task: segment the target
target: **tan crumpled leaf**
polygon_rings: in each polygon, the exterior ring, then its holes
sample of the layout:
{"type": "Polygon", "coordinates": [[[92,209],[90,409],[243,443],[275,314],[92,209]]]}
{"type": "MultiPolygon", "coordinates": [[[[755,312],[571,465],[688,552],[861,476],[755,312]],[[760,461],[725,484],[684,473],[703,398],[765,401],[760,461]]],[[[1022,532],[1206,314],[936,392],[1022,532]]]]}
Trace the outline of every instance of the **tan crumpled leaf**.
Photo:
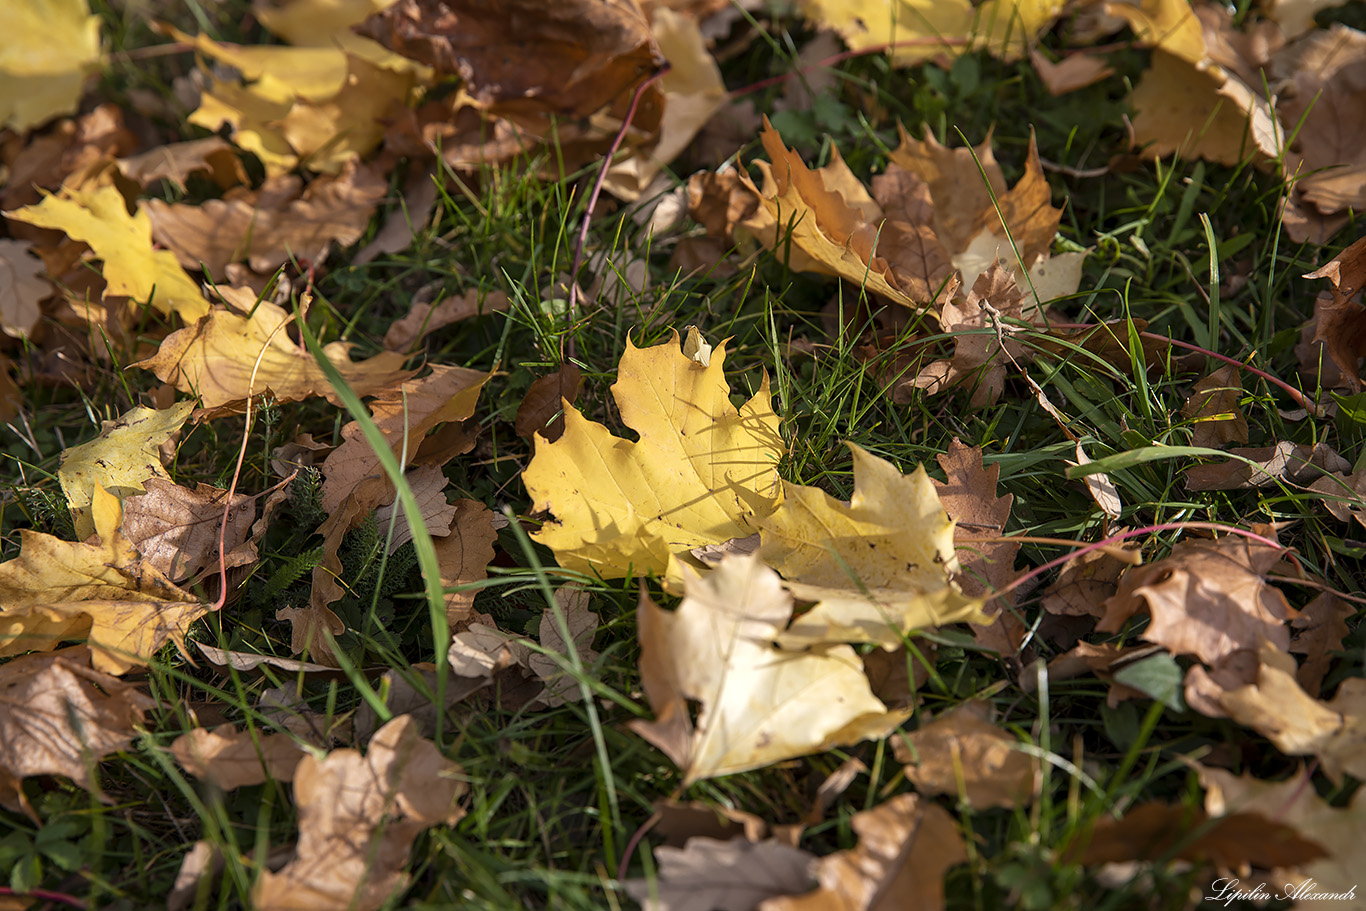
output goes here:
{"type": "Polygon", "coordinates": [[[1192,654],[1211,666],[1239,649],[1257,649],[1263,640],[1283,651],[1289,644],[1289,630],[1285,623],[1297,614],[1280,590],[1267,584],[1266,573],[1282,559],[1282,550],[1235,534],[1211,540],[1188,540],[1175,544],[1169,557],[1126,571],[1115,595],[1105,601],[1105,615],[1095,628],[1102,632],[1119,632],[1128,618],[1146,607],[1152,618],[1142,637],[1168,648],[1174,654],[1192,654]]]}
{"type": "Polygon", "coordinates": [[[700,836],[689,839],[683,849],[661,845],[653,850],[657,869],[654,880],[635,879],[624,882],[626,893],[648,911],[696,911],[718,909],[725,911],[751,911],[763,900],[802,891],[810,887],[816,858],[807,852],[772,839],[758,842],[739,836],[726,840],[700,836]]]}
{"type": "MultiPolygon", "coordinates": [[[[432,536],[441,536],[448,533],[457,511],[455,506],[448,502],[445,492],[448,482],[440,467],[421,466],[406,472],[405,477],[415,497],[423,522],[432,536]]],[[[396,500],[375,510],[375,520],[382,533],[388,534],[392,524],[392,535],[389,539],[388,551],[391,555],[400,547],[413,539],[414,533],[401,504],[396,500]]]]}
{"type": "Polygon", "coordinates": [[[23,338],[32,334],[42,315],[41,301],[54,295],[53,285],[42,277],[43,263],[29,254],[32,245],[9,239],[0,239],[0,332],[15,338],[23,338]]]}
{"type": "Polygon", "coordinates": [[[628,341],[612,391],[623,422],[640,436],[636,443],[620,439],[570,405],[565,408],[565,434],[553,444],[536,439],[536,452],[522,476],[536,510],[549,510],[556,517],[533,536],[554,551],[561,566],[610,578],[631,574],[660,573],[695,547],[749,535],[776,504],[779,494],[776,466],[785,449],[771,405],[767,377],[751,399],[736,410],[724,377],[725,344],[718,344],[706,368],[681,353],[677,332],[666,343],[641,350],[628,341]]]}
{"type": "Polygon", "coordinates": [[[670,757],[684,773],[685,783],[752,769],[805,754],[888,735],[910,712],[890,712],[872,695],[858,655],[847,645],[831,645],[807,651],[787,651],[770,645],[792,616],[792,601],[778,577],[754,556],[731,556],[703,577],[684,567],[685,599],[675,612],[665,612],[642,592],[638,616],[643,686],[657,720],[631,722],[630,727],[670,757]],[[695,728],[685,699],[701,703],[695,728]]]}
{"type": "Polygon", "coordinates": [[[932,362],[904,384],[935,394],[967,381],[974,385],[970,404],[975,408],[996,403],[1003,391],[1009,360],[1007,354],[1018,362],[1027,350],[1021,342],[1010,340],[1016,328],[1005,321],[1022,319],[1023,297],[1011,272],[996,260],[976,280],[966,301],[961,304],[946,302],[940,313],[940,321],[946,332],[955,333],[953,359],[932,362]]]}
{"type": "Polygon", "coordinates": [[[1324,479],[1324,475],[1347,470],[1351,465],[1324,442],[1311,446],[1283,441],[1272,446],[1247,448],[1239,447],[1227,449],[1225,453],[1238,459],[1192,466],[1185,471],[1184,478],[1187,489],[1195,491],[1237,489],[1272,486],[1284,481],[1300,486],[1314,480],[1311,490],[1327,489],[1335,483],[1332,478],[1324,479]],[[1317,485],[1324,480],[1328,481],[1322,488],[1317,485]]]}
{"type": "Polygon", "coordinates": [[[1296,680],[1297,666],[1293,656],[1269,643],[1264,643],[1259,651],[1260,664],[1255,684],[1225,691],[1218,699],[1229,717],[1267,737],[1280,751],[1288,755],[1316,755],[1324,772],[1334,783],[1341,782],[1344,772],[1360,779],[1366,776],[1366,678],[1349,677],[1339,686],[1333,701],[1325,703],[1308,696],[1296,680]]]}
{"type": "Polygon", "coordinates": [[[1349,220],[1349,214],[1366,206],[1366,127],[1356,114],[1366,103],[1366,34],[1337,22],[1328,29],[1314,32],[1292,50],[1294,57],[1286,65],[1294,71],[1278,110],[1283,123],[1295,132],[1296,141],[1288,147],[1283,163],[1283,176],[1294,182],[1281,219],[1288,235],[1297,242],[1326,243],[1349,220]]]}
{"type": "Polygon", "coordinates": [[[444,298],[435,305],[424,303],[414,304],[408,314],[391,324],[383,340],[386,349],[399,351],[406,350],[414,346],[429,334],[454,323],[480,314],[506,311],[510,305],[507,295],[500,291],[485,292],[479,289],[472,289],[463,295],[444,298]]]}
{"type": "MultiPolygon", "coordinates": [[[[554,707],[579,698],[579,681],[569,672],[567,660],[558,656],[567,655],[569,646],[563,637],[554,610],[545,610],[538,631],[540,651],[528,639],[509,634],[487,623],[471,623],[453,637],[448,657],[452,671],[461,678],[485,681],[485,685],[500,684],[502,704],[524,708],[554,707]]],[[[577,583],[567,583],[553,593],[570,631],[572,647],[584,665],[591,664],[599,655],[591,646],[600,620],[589,608],[589,596],[577,583]]]]}
{"type": "Polygon", "coordinates": [[[801,4],[807,17],[837,31],[853,49],[884,49],[896,66],[909,66],[943,54],[954,56],[979,48],[1005,60],[1016,60],[1056,18],[1062,4],[1032,0],[988,0],[978,3],[967,0],[806,0],[801,4]]]}
{"type": "MultiPolygon", "coordinates": [[[[204,173],[224,190],[247,181],[247,176],[235,148],[220,137],[212,137],[157,146],[141,154],[117,159],[115,163],[122,175],[144,187],[166,179],[181,188],[192,174],[204,173]]],[[[153,217],[153,231],[157,227],[153,217]]]]}
{"type": "MultiPolygon", "coordinates": [[[[155,355],[131,365],[152,371],[158,378],[184,392],[198,395],[204,409],[239,408],[246,399],[270,391],[278,402],[286,403],[320,395],[337,402],[331,385],[309,352],[290,338],[286,327],[294,317],[272,302],[259,301],[250,317],[224,308],[214,308],[195,324],[168,335],[155,355]]],[[[338,341],[325,345],[323,351],[361,397],[390,389],[412,374],[402,369],[406,356],[387,350],[361,362],[349,359],[350,343],[338,341]]]]}
{"type": "Polygon", "coordinates": [[[1310,489],[1323,497],[1324,505],[1333,516],[1344,523],[1354,520],[1366,527],[1366,469],[1344,476],[1332,476],[1321,478],[1310,485],[1310,489]]]}
{"type": "MultiPolygon", "coordinates": [[[[423,447],[430,433],[440,424],[457,424],[473,416],[481,390],[491,377],[488,373],[454,366],[434,365],[430,374],[379,390],[371,406],[372,418],[402,463],[410,465],[439,465],[474,445],[471,438],[464,447],[447,448],[436,460],[424,458],[423,447]]],[[[359,498],[371,509],[392,500],[393,494],[379,460],[355,421],[342,428],[343,442],[323,462],[322,503],[331,515],[347,500],[359,498]]]]}
{"type": "Polygon", "coordinates": [[[97,540],[88,542],[70,542],[29,530],[21,530],[21,555],[0,565],[0,656],[50,648],[62,640],[88,638],[93,656],[95,670],[118,674],[148,661],[168,640],[184,651],[184,636],[190,624],[209,609],[142,560],[119,530],[122,509],[116,496],[96,487],[91,508],[97,540]]]}
{"type": "MultiPolygon", "coordinates": [[[[1119,559],[1106,549],[1096,549],[1068,559],[1063,565],[1056,581],[1043,591],[1042,606],[1049,613],[1070,616],[1091,616],[1099,618],[1104,615],[1103,603],[1116,592],[1119,580],[1126,569],[1135,564],[1119,559]]],[[[1135,546],[1125,546],[1125,550],[1135,550],[1135,546]]]]}
{"type": "Polygon", "coordinates": [[[448,590],[446,597],[446,612],[449,628],[457,632],[465,626],[473,615],[473,603],[478,590],[452,591],[448,589],[487,579],[487,568],[495,555],[493,544],[497,538],[497,531],[493,525],[494,513],[481,502],[464,498],[454,501],[456,514],[446,535],[436,539],[434,543],[440,567],[442,586],[448,590]]]}
{"type": "Polygon", "coordinates": [[[944,874],[951,868],[968,860],[963,840],[952,817],[941,807],[915,794],[901,794],[870,810],[854,814],[851,825],[859,837],[859,847],[820,858],[816,873],[820,888],[810,894],[765,900],[757,911],[860,911],[882,907],[885,902],[894,901],[896,907],[929,911],[941,911],[944,907],[944,874]]]}
{"type": "Polygon", "coordinates": [[[293,780],[296,767],[306,754],[297,741],[291,735],[282,733],[264,734],[254,729],[237,729],[230,725],[212,729],[196,728],[175,739],[169,748],[179,765],[197,778],[208,782],[225,791],[261,783],[272,779],[283,782],[293,780]]]}
{"type": "Polygon", "coordinates": [[[902,128],[900,145],[890,154],[891,161],[925,181],[935,205],[934,224],[938,238],[954,256],[954,265],[964,269],[963,285],[973,288],[977,276],[969,272],[959,260],[984,234],[994,238],[992,250],[976,253],[979,271],[999,257],[1017,269],[1014,252],[1006,238],[1006,225],[1026,269],[1034,266],[1037,259],[1049,251],[1063,212],[1051,205],[1051,191],[1041,165],[1032,133],[1024,174],[1014,187],[1007,187],[1003,173],[992,152],[990,135],[977,148],[948,148],[940,144],[930,132],[923,141],[913,140],[902,128]]]}
{"type": "Polygon", "coordinates": [[[458,804],[469,787],[458,779],[461,767],[444,757],[431,742],[420,738],[410,715],[394,718],[375,734],[364,756],[352,749],[334,750],[321,760],[309,755],[302,758],[294,774],[294,797],[299,814],[299,839],[294,858],[279,872],[262,871],[252,893],[252,906],[260,911],[298,911],[302,909],[349,909],[353,911],[379,911],[410,879],[405,871],[413,842],[424,829],[437,824],[453,825],[465,814],[458,804]]]}
{"type": "Polygon", "coordinates": [[[157,242],[174,252],[181,265],[188,269],[203,269],[212,279],[225,279],[228,263],[245,262],[257,273],[270,273],[293,259],[319,266],[324,261],[333,242],[345,248],[360,239],[389,187],[384,175],[374,166],[356,167],[352,162],[335,176],[316,177],[301,193],[302,181],[296,174],[270,178],[258,189],[235,188],[219,199],[208,200],[198,205],[149,200],[143,204],[157,242]]]}
{"type": "Polygon", "coordinates": [[[784,500],[775,512],[760,523],[761,557],[783,575],[786,588],[800,600],[819,602],[781,634],[781,641],[792,646],[839,642],[874,642],[888,649],[896,647],[909,630],[965,621],[991,622],[981,611],[982,599],[967,597],[951,579],[961,568],[953,544],[954,525],[943,509],[933,484],[921,466],[909,475],[853,444],[854,490],[850,503],[839,502],[818,488],[783,483],[784,500]]]}
{"type": "MultiPolygon", "coordinates": [[[[538,632],[541,647],[557,655],[568,654],[567,650],[571,645],[584,665],[591,665],[599,655],[591,646],[599,625],[599,617],[589,609],[590,596],[579,584],[570,583],[557,588],[555,597],[561,608],[571,637],[569,643],[565,640],[553,611],[548,610],[543,613],[538,632]]],[[[532,652],[527,659],[528,668],[546,685],[546,692],[540,699],[550,708],[578,699],[579,683],[561,668],[562,662],[546,653],[532,652]]]]}
{"type": "Polygon", "coordinates": [[[95,531],[90,506],[93,492],[98,486],[121,498],[145,492],[144,482],[154,478],[170,482],[159,450],[183,425],[194,408],[193,402],[182,402],[164,410],[135,407],[116,420],[104,422],[100,433],[94,440],[63,450],[58,475],[71,510],[77,536],[83,540],[95,531]]]}
{"type": "Polygon", "coordinates": [[[1229,443],[1246,444],[1249,440],[1248,422],[1238,403],[1243,391],[1238,367],[1225,365],[1196,383],[1182,410],[1182,415],[1193,424],[1191,446],[1216,447],[1229,443]]]}
{"type": "Polygon", "coordinates": [[[1025,805],[1032,800],[1038,760],[1017,748],[1019,740],[992,723],[990,705],[969,701],[893,743],[897,760],[905,764],[907,779],[922,793],[928,796],[944,794],[958,798],[974,809],[1007,808],[1025,805]]]}
{"type": "MultiPolygon", "coordinates": [[[[159,478],[151,478],[144,483],[147,493],[125,500],[122,532],[138,549],[147,563],[178,583],[210,567],[217,569],[220,539],[223,528],[227,491],[200,482],[193,490],[159,478]]],[[[239,494],[228,511],[226,533],[223,537],[224,565],[229,568],[256,562],[256,545],[248,543],[256,513],[254,498],[239,494]]]]}
{"type": "Polygon", "coordinates": [[[104,261],[103,275],[107,296],[122,296],[151,305],[164,315],[179,314],[186,323],[191,323],[208,313],[209,307],[196,282],[192,280],[170,251],[153,249],[151,221],[143,210],[129,216],[124,196],[112,185],[91,185],[77,189],[65,187],[60,194],[47,196],[40,203],[4,213],[6,217],[40,227],[61,230],[73,239],[88,243],[94,256],[104,261]]]}
{"type": "Polygon", "coordinates": [[[101,56],[100,18],[91,14],[87,0],[18,0],[6,4],[5,40],[0,45],[0,127],[22,133],[60,114],[75,113],[85,81],[98,67],[101,56]]]}
{"type": "Polygon", "coordinates": [[[1318,794],[1312,781],[1312,772],[1305,770],[1278,782],[1258,780],[1247,774],[1236,776],[1226,770],[1198,766],[1201,783],[1206,787],[1204,807],[1211,816],[1220,818],[1248,813],[1265,815],[1274,811],[1275,822],[1289,827],[1302,837],[1320,845],[1327,854],[1313,861],[1275,870],[1263,880],[1260,873],[1243,877],[1238,888],[1253,890],[1263,881],[1268,894],[1287,894],[1306,883],[1313,883],[1306,894],[1319,895],[1357,893],[1355,902],[1330,902],[1350,911],[1360,911],[1362,899],[1359,889],[1360,872],[1366,859],[1366,794],[1359,789],[1348,804],[1340,809],[1332,806],[1318,794]]]}
{"type": "Polygon", "coordinates": [[[129,745],[137,733],[134,727],[156,703],[133,686],[92,668],[90,651],[84,647],[72,647],[53,653],[21,656],[0,665],[0,805],[37,818],[20,788],[23,778],[38,775],[63,775],[87,790],[95,789],[89,773],[93,763],[129,745]]]}
{"type": "Polygon", "coordinates": [[[1331,285],[1328,295],[1320,294],[1316,300],[1313,320],[1296,352],[1301,360],[1303,370],[1312,384],[1333,388],[1345,387],[1356,393],[1363,389],[1359,363],[1366,352],[1366,308],[1356,299],[1366,281],[1366,236],[1359,239],[1321,268],[1303,276],[1307,278],[1327,278],[1331,285]],[[1327,361],[1321,361],[1320,353],[1328,355],[1327,361]]]}

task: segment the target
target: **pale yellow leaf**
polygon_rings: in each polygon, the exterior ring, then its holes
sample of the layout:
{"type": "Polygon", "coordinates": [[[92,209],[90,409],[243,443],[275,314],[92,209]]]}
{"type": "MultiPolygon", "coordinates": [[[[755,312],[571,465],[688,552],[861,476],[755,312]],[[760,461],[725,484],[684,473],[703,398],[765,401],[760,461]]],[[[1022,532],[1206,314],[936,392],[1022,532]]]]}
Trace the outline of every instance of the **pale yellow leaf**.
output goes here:
{"type": "Polygon", "coordinates": [[[959,568],[953,537],[953,523],[943,509],[932,482],[921,466],[909,475],[852,443],[855,486],[850,503],[838,502],[820,489],[784,483],[784,503],[760,524],[761,556],[784,576],[788,590],[802,600],[819,602],[816,607],[800,616],[780,638],[785,644],[802,645],[835,642],[875,642],[889,649],[897,646],[909,630],[965,621],[988,623],[980,599],[966,597],[950,579],[959,568]]]}

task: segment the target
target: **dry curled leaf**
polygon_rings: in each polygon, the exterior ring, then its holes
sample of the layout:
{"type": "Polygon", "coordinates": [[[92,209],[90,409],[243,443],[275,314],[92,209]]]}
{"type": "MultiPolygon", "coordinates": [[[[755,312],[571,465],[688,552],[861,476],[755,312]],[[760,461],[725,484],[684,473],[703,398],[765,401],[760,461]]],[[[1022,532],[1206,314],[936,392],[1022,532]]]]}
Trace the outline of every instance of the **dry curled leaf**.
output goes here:
{"type": "Polygon", "coordinates": [[[1249,439],[1248,422],[1238,403],[1243,392],[1238,367],[1226,365],[1196,383],[1182,410],[1183,416],[1193,423],[1191,446],[1215,447],[1230,443],[1247,443],[1249,439]]]}
{"type": "Polygon", "coordinates": [[[941,911],[944,907],[944,873],[969,858],[954,819],[941,807],[913,794],[901,794],[870,810],[855,814],[850,824],[859,837],[859,847],[820,858],[815,872],[820,888],[810,894],[771,899],[760,904],[758,911],[859,911],[897,907],[941,911]]]}
{"type": "Polygon", "coordinates": [[[564,432],[563,402],[573,405],[577,401],[581,380],[581,372],[577,366],[566,362],[550,374],[540,377],[533,382],[517,412],[515,426],[517,434],[525,439],[530,439],[539,433],[549,444],[557,441],[564,432]]]}
{"type": "Polygon", "coordinates": [[[898,761],[904,763],[908,780],[922,793],[928,796],[943,794],[955,796],[974,809],[1007,808],[1026,805],[1033,795],[1037,765],[1035,758],[1016,748],[1020,741],[992,723],[989,705],[974,702],[963,704],[893,743],[898,761]]]}
{"type": "MultiPolygon", "coordinates": [[[[309,352],[291,339],[286,329],[293,316],[272,302],[258,301],[249,316],[227,309],[215,308],[192,325],[168,335],[155,355],[131,365],[152,371],[158,378],[182,391],[199,396],[204,409],[240,409],[247,398],[270,392],[279,403],[290,402],[317,396],[336,397],[328,380],[309,352]]],[[[412,374],[402,368],[405,355],[387,350],[361,362],[350,360],[350,343],[337,341],[323,346],[324,354],[361,397],[392,388],[412,374]]]]}
{"type": "Polygon", "coordinates": [[[453,825],[465,814],[458,804],[469,787],[458,779],[461,767],[444,757],[435,745],[419,736],[410,716],[398,716],[375,733],[364,756],[352,749],[336,749],[320,760],[307,754],[295,770],[293,792],[299,815],[299,839],[294,858],[278,872],[262,871],[252,893],[252,905],[260,911],[297,911],[301,909],[350,909],[354,911],[379,911],[410,879],[405,870],[414,839],[425,829],[437,824],[453,825]]]}
{"type": "Polygon", "coordinates": [[[1105,601],[1105,614],[1096,629],[1103,632],[1119,632],[1127,619],[1146,607],[1152,618],[1142,637],[1167,647],[1174,655],[1193,654],[1210,666],[1239,649],[1257,649],[1264,640],[1282,651],[1290,644],[1286,622],[1296,615],[1281,591],[1267,583],[1267,572],[1282,559],[1282,549],[1235,534],[1211,540],[1186,540],[1175,545],[1169,557],[1126,571],[1116,594],[1105,601]]]}
{"type": "Polygon", "coordinates": [[[177,738],[169,747],[180,766],[196,777],[226,791],[274,780],[283,782],[292,781],[296,767],[305,754],[298,742],[290,735],[281,733],[265,734],[254,728],[239,730],[231,726],[210,730],[196,728],[177,738]]]}
{"type": "Polygon", "coordinates": [[[36,817],[20,787],[24,777],[49,774],[66,776],[88,790],[95,789],[90,774],[93,763],[129,745],[136,735],[135,726],[156,703],[133,686],[91,668],[91,653],[85,647],[72,647],[55,653],[26,655],[0,665],[0,805],[36,817]]]}
{"type": "Polygon", "coordinates": [[[648,911],[751,911],[764,899],[804,891],[812,882],[811,870],[816,859],[813,855],[775,840],[756,842],[738,836],[725,841],[708,837],[691,837],[684,848],[661,846],[653,849],[658,871],[654,880],[629,880],[624,884],[627,893],[648,911]]]}

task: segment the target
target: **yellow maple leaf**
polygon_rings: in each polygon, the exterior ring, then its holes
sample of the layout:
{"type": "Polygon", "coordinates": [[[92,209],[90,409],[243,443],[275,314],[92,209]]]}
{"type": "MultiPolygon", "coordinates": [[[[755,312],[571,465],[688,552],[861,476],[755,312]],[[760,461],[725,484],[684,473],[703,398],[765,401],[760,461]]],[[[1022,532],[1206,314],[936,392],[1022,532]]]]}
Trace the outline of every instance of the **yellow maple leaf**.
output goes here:
{"type": "Polygon", "coordinates": [[[799,599],[818,602],[815,608],[799,617],[781,639],[788,644],[815,644],[835,641],[874,642],[890,649],[900,644],[905,633],[913,629],[966,621],[990,623],[982,611],[982,600],[965,596],[950,577],[959,570],[951,522],[922,466],[909,475],[851,443],[854,462],[855,491],[849,503],[838,502],[820,489],[783,482],[784,500],[777,510],[760,522],[761,556],[784,576],[788,590],[799,599]]]}
{"type": "Polygon", "coordinates": [[[96,486],[91,506],[97,541],[70,542],[29,530],[21,530],[21,555],[0,565],[0,656],[47,649],[64,640],[88,637],[95,670],[118,674],[146,662],[168,640],[183,649],[187,626],[209,609],[142,560],[120,530],[122,512],[118,497],[96,486]]]}
{"type": "Polygon", "coordinates": [[[103,260],[107,296],[125,296],[140,302],[149,303],[164,315],[179,314],[188,324],[207,313],[209,307],[197,284],[179,264],[173,252],[153,249],[151,220],[143,210],[130,215],[122,194],[112,185],[66,188],[58,195],[48,195],[41,203],[5,213],[6,217],[38,226],[65,231],[71,238],[88,243],[95,256],[103,260]]]}
{"type": "Polygon", "coordinates": [[[684,786],[702,779],[743,771],[842,745],[885,737],[910,715],[910,711],[889,711],[872,693],[860,659],[850,646],[841,645],[791,652],[770,645],[791,617],[793,604],[777,575],[755,556],[729,556],[704,577],[683,568],[686,596],[676,612],[665,612],[642,593],[638,616],[643,685],[657,720],[631,723],[632,729],[666,753],[685,772],[684,786]],[[687,699],[702,703],[695,727],[689,717],[687,699]]]}
{"type": "MultiPolygon", "coordinates": [[[[279,402],[295,401],[319,395],[334,396],[331,386],[311,354],[291,340],[283,326],[294,317],[275,304],[261,300],[249,317],[229,309],[214,309],[194,325],[169,334],[155,355],[132,365],[154,372],[162,381],[199,396],[207,410],[238,405],[250,396],[270,390],[279,402]]],[[[324,352],[360,396],[396,385],[411,374],[401,369],[406,355],[387,351],[354,363],[349,356],[350,343],[337,341],[324,346],[324,352]]],[[[246,301],[254,300],[254,295],[246,291],[246,301]]]]}
{"type": "MultiPolygon", "coordinates": [[[[371,150],[382,139],[384,117],[394,105],[405,104],[418,82],[431,78],[429,69],[385,50],[380,44],[342,30],[349,37],[337,42],[324,40],[302,47],[246,46],[217,42],[203,35],[193,37],[171,28],[168,32],[211,58],[239,70],[246,85],[212,79],[199,107],[189,118],[190,122],[215,131],[225,123],[232,125],[234,142],[260,156],[270,177],[289,171],[303,158],[312,170],[336,174],[344,165],[371,150]]],[[[299,24],[290,18],[288,27],[293,31],[299,24]]]]}
{"type": "Polygon", "coordinates": [[[957,55],[978,47],[1006,60],[1015,60],[1058,15],[1063,5],[1055,0],[987,0],[978,4],[970,0],[804,0],[802,5],[806,15],[836,30],[855,51],[884,47],[895,65],[910,65],[944,54],[957,55]]]}
{"type": "Polygon", "coordinates": [[[624,441],[565,402],[565,432],[553,444],[537,433],[535,455],[522,475],[536,510],[548,510],[556,516],[534,537],[552,549],[563,567],[610,577],[663,572],[673,559],[696,547],[750,535],[776,504],[779,491],[776,464],[785,451],[770,400],[767,376],[754,396],[737,410],[730,402],[730,389],[724,378],[725,342],[717,345],[706,367],[681,353],[677,331],[669,342],[640,350],[629,341],[612,391],[624,423],[639,433],[639,442],[624,441]]]}
{"type": "Polygon", "coordinates": [[[57,115],[75,113],[86,77],[98,68],[101,51],[98,17],[91,15],[87,0],[12,0],[5,4],[5,35],[0,44],[0,128],[9,128],[22,132],[57,115]]]}
{"type": "Polygon", "coordinates": [[[59,479],[70,506],[78,538],[85,539],[95,531],[90,503],[97,486],[120,497],[147,491],[142,483],[152,478],[170,480],[158,453],[159,447],[185,423],[194,407],[193,402],[182,402],[164,410],[135,407],[115,421],[105,421],[98,437],[81,445],[70,447],[62,452],[59,479]]]}

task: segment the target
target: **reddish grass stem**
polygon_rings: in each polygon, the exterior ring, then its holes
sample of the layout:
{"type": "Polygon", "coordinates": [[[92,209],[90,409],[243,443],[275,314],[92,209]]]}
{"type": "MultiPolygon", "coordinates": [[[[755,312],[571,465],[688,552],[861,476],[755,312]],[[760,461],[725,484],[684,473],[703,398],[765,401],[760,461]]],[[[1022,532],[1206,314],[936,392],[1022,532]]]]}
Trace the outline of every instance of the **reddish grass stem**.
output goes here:
{"type": "MultiPolygon", "coordinates": [[[[567,308],[568,325],[572,328],[576,316],[578,299],[578,272],[582,265],[583,254],[593,214],[608,172],[615,156],[621,145],[634,117],[640,99],[646,89],[658,81],[671,70],[667,62],[663,67],[639,84],[634,91],[627,113],[601,165],[588,200],[576,241],[574,257],[570,272],[570,284],[567,308]]],[[[574,357],[576,353],[575,342],[571,334],[568,338],[567,349],[569,357],[574,357]]],[[[562,362],[566,355],[566,343],[562,337],[560,357],[562,362]]]]}
{"type": "Polygon", "coordinates": [[[8,887],[0,886],[0,896],[13,896],[21,898],[30,898],[50,902],[56,902],[76,908],[84,909],[86,906],[83,900],[77,897],[64,893],[40,889],[36,889],[25,892],[20,892],[8,887]]]}

